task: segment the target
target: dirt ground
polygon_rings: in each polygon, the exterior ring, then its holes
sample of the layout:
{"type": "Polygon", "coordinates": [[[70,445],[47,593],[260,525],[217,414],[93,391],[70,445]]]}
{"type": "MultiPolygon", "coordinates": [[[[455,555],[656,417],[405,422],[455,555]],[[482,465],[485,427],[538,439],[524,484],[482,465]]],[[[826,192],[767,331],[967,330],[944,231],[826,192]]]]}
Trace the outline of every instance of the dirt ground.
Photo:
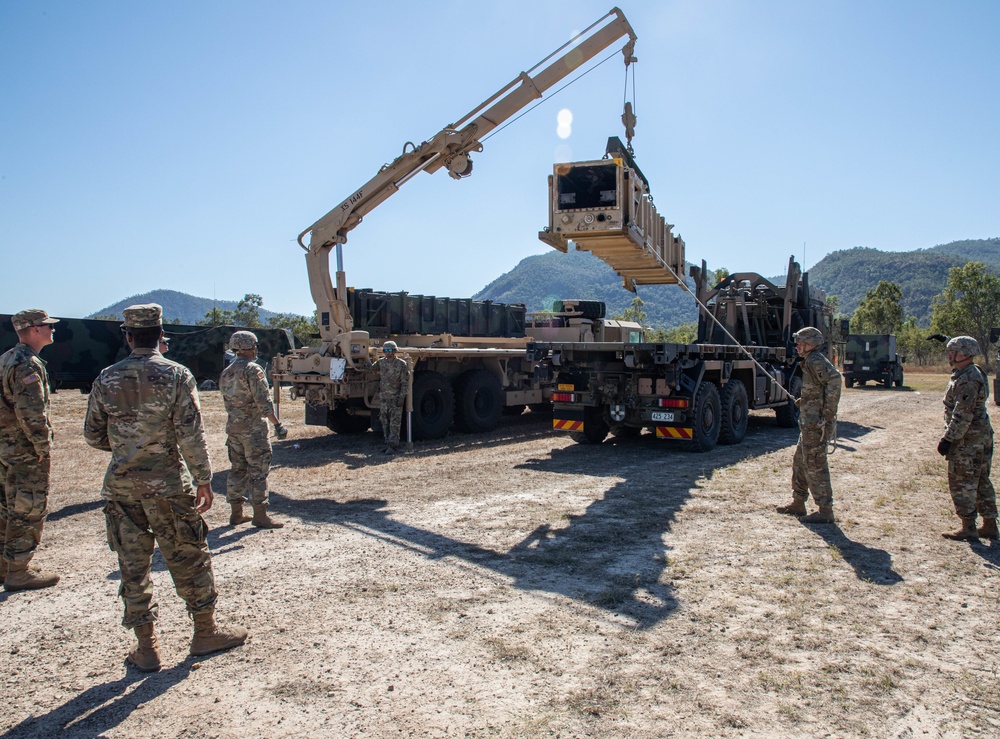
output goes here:
{"type": "Polygon", "coordinates": [[[218,392],[202,393],[216,474],[216,504],[207,514],[222,621],[244,624],[252,633],[245,647],[195,661],[186,655],[191,626],[159,556],[153,562],[164,670],[147,676],[122,663],[132,636],[122,628],[116,560],[106,546],[99,491],[107,457],[82,442],[85,396],[69,391],[54,396],[56,440],[49,520],[36,562],[63,575],[60,584],[47,591],[0,594],[0,651],[4,666],[0,729],[7,736],[150,737],[951,737],[1000,735],[1000,685],[997,650],[1000,543],[956,544],[938,535],[957,524],[946,490],[944,461],[937,456],[944,374],[909,375],[902,391],[868,387],[844,391],[840,416],[841,447],[831,458],[839,525],[808,527],[773,511],[789,499],[789,470],[797,434],[776,427],[771,413],[754,418],[744,443],[699,455],[647,435],[584,447],[550,431],[548,419],[533,414],[507,419],[497,432],[416,444],[409,455],[385,458],[372,434],[343,438],[301,423],[301,408],[289,401],[282,407],[291,435],[275,445],[271,512],[288,526],[275,532],[226,525],[224,419],[218,392]]]}

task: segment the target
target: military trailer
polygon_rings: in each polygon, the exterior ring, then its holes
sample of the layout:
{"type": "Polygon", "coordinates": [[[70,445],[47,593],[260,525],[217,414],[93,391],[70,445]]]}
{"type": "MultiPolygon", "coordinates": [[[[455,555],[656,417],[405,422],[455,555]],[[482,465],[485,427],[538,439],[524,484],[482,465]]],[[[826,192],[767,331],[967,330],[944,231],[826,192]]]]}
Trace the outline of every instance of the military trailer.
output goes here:
{"type": "MultiPolygon", "coordinates": [[[[53,390],[77,389],[88,393],[94,381],[102,370],[127,356],[129,352],[119,321],[60,317],[56,327],[54,343],[42,350],[41,357],[45,360],[53,390]]],[[[241,327],[227,326],[206,327],[177,324],[164,324],[164,332],[171,340],[167,357],[191,369],[200,386],[206,383],[217,383],[223,369],[227,363],[226,352],[229,337],[241,327]]],[[[294,349],[298,344],[288,329],[254,328],[259,340],[258,360],[266,367],[273,355],[294,349]]],[[[0,353],[16,345],[19,339],[13,329],[10,315],[0,315],[0,353]]]]}
{"type": "Polygon", "coordinates": [[[601,443],[609,433],[618,436],[637,436],[646,428],[658,438],[681,442],[698,451],[708,451],[718,443],[737,444],[745,437],[750,410],[773,409],[779,427],[795,427],[799,415],[793,399],[801,390],[801,368],[791,335],[804,326],[818,327],[829,340],[832,336],[832,313],[821,290],[810,290],[807,277],[791,259],[785,286],[776,285],[756,273],[734,273],[709,290],[704,266],[691,269],[700,302],[707,307],[699,321],[698,338],[693,344],[647,342],[640,332],[627,331],[614,340],[587,342],[531,342],[527,353],[536,366],[536,381],[552,384],[553,430],[567,432],[579,443],[601,443]]]}
{"type": "Polygon", "coordinates": [[[880,383],[886,388],[894,387],[901,388],[904,380],[903,367],[904,358],[896,353],[896,336],[889,334],[849,334],[844,353],[843,374],[846,388],[851,388],[856,384],[863,387],[868,381],[880,383]]]}

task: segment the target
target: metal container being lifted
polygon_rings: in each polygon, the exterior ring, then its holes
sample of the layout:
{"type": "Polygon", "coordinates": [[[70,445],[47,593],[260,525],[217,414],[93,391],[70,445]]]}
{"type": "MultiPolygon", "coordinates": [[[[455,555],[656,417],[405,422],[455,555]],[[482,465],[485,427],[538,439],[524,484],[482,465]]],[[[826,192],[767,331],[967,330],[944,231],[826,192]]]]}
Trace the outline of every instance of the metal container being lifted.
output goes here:
{"type": "Polygon", "coordinates": [[[685,270],[685,246],[682,238],[672,234],[672,227],[655,209],[646,180],[619,139],[613,136],[608,143],[607,158],[601,160],[556,164],[549,180],[549,226],[538,235],[542,241],[563,252],[568,251],[568,242],[573,240],[578,250],[591,252],[614,269],[622,278],[624,287],[634,293],[637,285],[676,284],[682,280],[685,270]]]}

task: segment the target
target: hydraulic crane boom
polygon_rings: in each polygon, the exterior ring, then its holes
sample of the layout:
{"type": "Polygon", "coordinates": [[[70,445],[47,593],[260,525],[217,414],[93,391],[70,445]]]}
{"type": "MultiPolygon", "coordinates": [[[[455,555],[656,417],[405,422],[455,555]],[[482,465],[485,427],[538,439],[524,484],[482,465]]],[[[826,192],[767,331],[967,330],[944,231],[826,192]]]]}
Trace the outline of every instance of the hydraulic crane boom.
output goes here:
{"type": "Polygon", "coordinates": [[[401,155],[381,168],[373,178],[300,234],[298,240],[305,252],[312,296],[317,307],[319,327],[323,341],[320,353],[325,356],[343,356],[351,367],[361,356],[360,345],[365,344],[364,354],[367,358],[367,332],[352,331],[353,323],[347,304],[347,291],[341,246],[347,241],[347,235],[366,215],[396,192],[406,182],[421,171],[432,173],[444,167],[452,178],[460,179],[472,173],[471,152],[482,152],[481,138],[502,124],[584,64],[621,39],[628,37],[622,49],[626,66],[635,61],[633,53],[636,36],[621,10],[615,7],[607,14],[532,68],[521,74],[466,115],[419,145],[407,142],[401,155]],[[329,253],[335,247],[337,251],[336,287],[332,284],[329,264],[329,253]],[[310,234],[309,246],[302,242],[306,234],[310,234]]]}

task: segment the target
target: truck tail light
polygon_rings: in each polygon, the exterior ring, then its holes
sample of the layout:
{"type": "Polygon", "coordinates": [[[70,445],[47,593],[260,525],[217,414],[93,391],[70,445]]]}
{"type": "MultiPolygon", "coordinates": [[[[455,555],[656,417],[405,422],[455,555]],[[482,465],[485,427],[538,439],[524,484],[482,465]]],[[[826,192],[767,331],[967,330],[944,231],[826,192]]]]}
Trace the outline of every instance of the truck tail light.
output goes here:
{"type": "Polygon", "coordinates": [[[668,408],[685,408],[689,407],[689,401],[685,398],[659,398],[659,407],[668,408]]]}
{"type": "Polygon", "coordinates": [[[558,402],[569,403],[575,402],[575,397],[574,393],[560,392],[553,392],[550,399],[554,402],[558,402]]]}

